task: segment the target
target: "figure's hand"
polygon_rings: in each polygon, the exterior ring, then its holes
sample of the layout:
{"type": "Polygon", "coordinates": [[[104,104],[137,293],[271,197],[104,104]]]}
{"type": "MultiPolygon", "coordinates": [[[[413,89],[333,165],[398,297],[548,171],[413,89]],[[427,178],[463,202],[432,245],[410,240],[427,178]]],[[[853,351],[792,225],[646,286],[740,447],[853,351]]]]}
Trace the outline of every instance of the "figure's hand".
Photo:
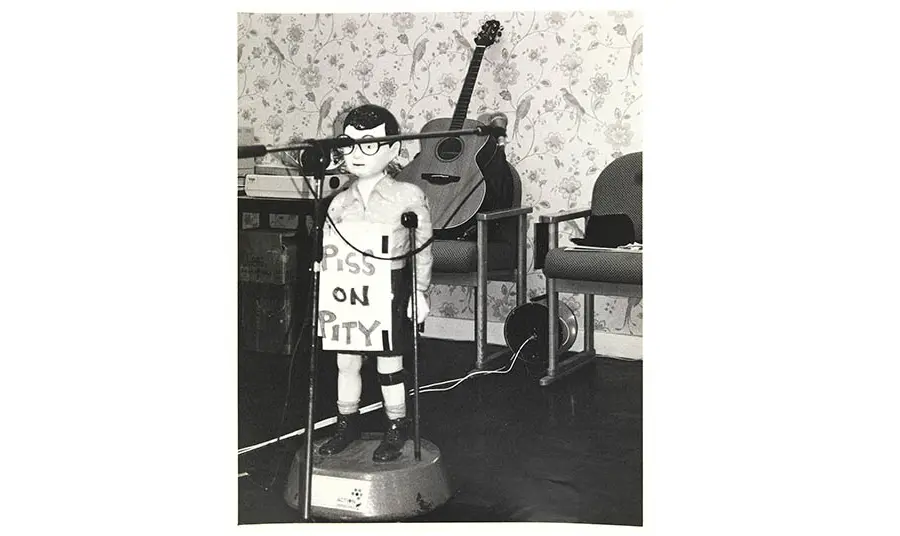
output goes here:
{"type": "MultiPolygon", "coordinates": [[[[417,291],[416,293],[418,318],[416,322],[418,324],[423,323],[430,311],[428,301],[423,291],[417,291]]],[[[410,300],[407,310],[407,317],[412,318],[412,300],[410,300]]]]}

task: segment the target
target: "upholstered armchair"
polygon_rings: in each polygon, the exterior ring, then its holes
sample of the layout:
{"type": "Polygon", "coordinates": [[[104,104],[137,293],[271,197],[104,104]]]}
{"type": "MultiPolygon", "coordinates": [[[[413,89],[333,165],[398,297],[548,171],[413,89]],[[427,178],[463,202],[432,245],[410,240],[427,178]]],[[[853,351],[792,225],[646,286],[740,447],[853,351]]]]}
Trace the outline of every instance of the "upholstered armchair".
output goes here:
{"type": "Polygon", "coordinates": [[[642,297],[642,250],[625,249],[614,247],[559,247],[559,224],[573,220],[584,219],[586,230],[592,218],[600,222],[609,217],[629,219],[633,225],[633,242],[642,243],[642,152],[637,152],[618,157],[601,172],[594,185],[590,208],[539,216],[535,235],[547,241],[536,249],[536,268],[542,268],[546,281],[548,320],[548,366],[546,374],[539,382],[545,386],[590,364],[596,356],[594,348],[594,296],[642,297]],[[560,354],[559,293],[584,294],[583,337],[583,351],[562,358],[560,354]]]}
{"type": "Polygon", "coordinates": [[[483,369],[490,361],[512,355],[508,348],[487,356],[487,281],[516,281],[517,305],[525,303],[527,295],[526,283],[527,217],[534,208],[521,206],[522,188],[519,176],[513,168],[513,199],[512,208],[483,212],[476,215],[476,240],[435,240],[432,246],[433,262],[432,283],[438,285],[457,285],[475,288],[475,310],[474,337],[476,350],[475,369],[483,369]]]}

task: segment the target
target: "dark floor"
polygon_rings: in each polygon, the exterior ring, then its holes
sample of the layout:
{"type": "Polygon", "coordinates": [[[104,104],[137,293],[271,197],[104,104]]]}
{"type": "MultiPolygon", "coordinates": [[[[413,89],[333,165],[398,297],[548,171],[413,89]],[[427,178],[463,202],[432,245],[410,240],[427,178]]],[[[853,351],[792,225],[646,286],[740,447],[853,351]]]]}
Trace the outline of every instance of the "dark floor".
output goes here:
{"type": "MultiPolygon", "coordinates": [[[[596,365],[549,387],[540,387],[536,381],[543,373],[538,365],[518,361],[510,374],[474,377],[448,392],[421,394],[421,435],[440,447],[455,493],[449,502],[429,515],[409,521],[468,522],[513,521],[572,522],[638,526],[642,524],[642,363],[598,358],[596,365]]],[[[280,427],[291,361],[288,356],[242,353],[239,360],[239,447],[245,447],[305,427],[308,362],[298,357],[294,364],[285,421],[280,427]]],[[[292,455],[305,444],[301,435],[239,456],[239,470],[250,474],[239,479],[239,524],[302,522],[301,513],[287,506],[282,495],[292,455]]],[[[420,385],[464,376],[474,364],[474,343],[425,339],[420,346],[420,385]]],[[[334,415],[336,365],[332,353],[321,355],[315,421],[334,415]]],[[[380,392],[374,378],[374,362],[364,366],[363,406],[380,400],[380,392]]],[[[364,431],[379,431],[383,425],[383,412],[379,410],[363,416],[364,431]]],[[[314,438],[330,435],[330,427],[317,431],[314,438]]],[[[309,355],[303,346],[298,355],[309,355]]]]}

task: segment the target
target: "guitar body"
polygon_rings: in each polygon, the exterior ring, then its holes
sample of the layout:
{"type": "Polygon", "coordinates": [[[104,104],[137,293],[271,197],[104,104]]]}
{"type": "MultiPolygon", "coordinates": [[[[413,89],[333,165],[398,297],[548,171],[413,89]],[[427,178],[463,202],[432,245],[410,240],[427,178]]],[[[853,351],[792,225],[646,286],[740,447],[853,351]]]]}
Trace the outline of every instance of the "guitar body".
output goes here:
{"type": "MultiPolygon", "coordinates": [[[[429,201],[433,228],[451,230],[467,224],[481,208],[485,201],[486,189],[483,171],[494,157],[497,151],[497,141],[492,137],[467,136],[456,138],[430,138],[421,140],[421,149],[414,159],[402,169],[397,179],[415,184],[421,188],[429,201]]],[[[443,118],[430,121],[421,129],[423,133],[473,129],[483,124],[466,118],[461,126],[453,125],[456,129],[451,129],[452,118],[443,118]]]]}

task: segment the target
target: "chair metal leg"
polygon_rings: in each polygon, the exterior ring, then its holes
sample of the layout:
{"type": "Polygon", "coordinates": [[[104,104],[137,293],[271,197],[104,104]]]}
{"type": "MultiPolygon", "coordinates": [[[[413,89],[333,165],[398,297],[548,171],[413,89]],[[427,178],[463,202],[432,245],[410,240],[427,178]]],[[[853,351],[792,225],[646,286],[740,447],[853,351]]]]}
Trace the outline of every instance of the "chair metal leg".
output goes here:
{"type": "Polygon", "coordinates": [[[594,296],[590,294],[584,294],[584,320],[583,324],[584,334],[584,351],[594,353],[594,331],[593,327],[594,311],[594,296]]]}
{"type": "Polygon", "coordinates": [[[477,221],[477,262],[476,315],[476,369],[482,369],[486,363],[487,331],[487,273],[488,269],[487,262],[487,230],[485,222],[477,221]]]}
{"type": "Polygon", "coordinates": [[[558,321],[558,295],[555,282],[552,278],[547,278],[546,283],[548,314],[548,362],[547,377],[552,378],[556,375],[559,344],[558,321]]]}
{"type": "Polygon", "coordinates": [[[549,333],[549,359],[547,375],[540,380],[540,386],[547,386],[560,379],[567,376],[588,365],[596,362],[593,338],[593,296],[586,296],[584,311],[584,350],[561,360],[558,351],[559,346],[558,337],[558,296],[554,280],[547,278],[547,284],[549,321],[548,325],[549,333]]]}
{"type": "MultiPolygon", "coordinates": [[[[511,357],[514,353],[513,349],[505,348],[486,356],[487,340],[487,264],[486,255],[482,256],[482,252],[486,252],[487,244],[486,237],[482,243],[481,237],[486,235],[486,230],[479,230],[478,234],[479,240],[479,266],[483,266],[483,272],[479,272],[478,285],[483,291],[476,291],[476,296],[477,309],[481,314],[476,313],[476,371],[486,369],[490,363],[496,360],[511,357]],[[485,274],[482,281],[482,273],[485,274]]],[[[524,215],[519,220],[517,242],[517,263],[515,276],[516,288],[516,302],[519,307],[527,302],[527,270],[526,265],[527,245],[525,241],[527,230],[527,221],[524,215]]]]}
{"type": "Polygon", "coordinates": [[[480,274],[476,291],[476,363],[473,371],[483,370],[488,368],[489,364],[499,359],[510,357],[513,353],[511,349],[505,348],[491,354],[486,354],[487,348],[487,284],[486,271],[483,280],[480,274]]]}
{"type": "MultiPolygon", "coordinates": [[[[561,360],[558,351],[559,347],[557,322],[559,322],[558,307],[558,293],[556,289],[556,282],[551,278],[547,277],[546,282],[548,310],[549,317],[548,322],[548,364],[547,375],[540,380],[540,386],[546,386],[562,378],[571,374],[585,366],[595,362],[593,323],[593,296],[585,295],[584,316],[584,350],[561,360]]],[[[558,223],[549,223],[548,228],[548,251],[558,248],[558,223]]]]}
{"type": "Polygon", "coordinates": [[[525,304],[527,297],[527,269],[526,265],[527,249],[526,239],[527,233],[527,218],[524,214],[518,218],[517,241],[517,267],[516,271],[517,307],[525,304]]]}
{"type": "Polygon", "coordinates": [[[571,375],[585,366],[596,363],[596,357],[593,352],[580,352],[566,358],[558,363],[555,372],[551,375],[544,376],[540,381],[540,386],[547,386],[565,377],[571,375]]]}

